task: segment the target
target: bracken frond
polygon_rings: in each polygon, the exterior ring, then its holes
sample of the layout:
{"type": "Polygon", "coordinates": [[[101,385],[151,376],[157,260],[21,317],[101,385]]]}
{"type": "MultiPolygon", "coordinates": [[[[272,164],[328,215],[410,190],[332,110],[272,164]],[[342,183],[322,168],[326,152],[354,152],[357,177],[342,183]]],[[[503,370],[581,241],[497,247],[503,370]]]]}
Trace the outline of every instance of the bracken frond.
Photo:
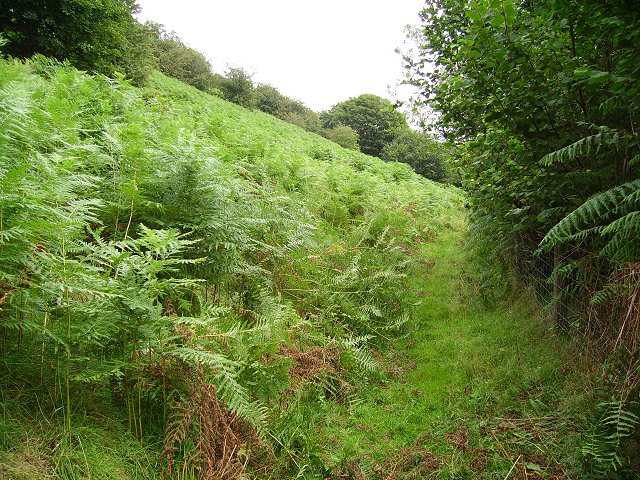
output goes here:
{"type": "MultiPolygon", "coordinates": [[[[637,212],[640,208],[640,179],[615,187],[594,196],[564,218],[547,233],[540,244],[540,251],[548,251],[556,245],[575,240],[581,240],[592,234],[611,237],[604,248],[603,253],[612,253],[619,252],[633,242],[637,243],[637,233],[640,229],[640,216],[637,212]]],[[[632,261],[635,259],[626,259],[632,261]]]]}
{"type": "Polygon", "coordinates": [[[613,148],[617,150],[622,150],[626,149],[632,139],[630,135],[621,133],[614,130],[606,130],[599,133],[585,137],[569,145],[544,156],[540,161],[544,166],[550,166],[556,163],[561,163],[575,160],[579,157],[588,155],[599,152],[601,148],[613,148]]]}

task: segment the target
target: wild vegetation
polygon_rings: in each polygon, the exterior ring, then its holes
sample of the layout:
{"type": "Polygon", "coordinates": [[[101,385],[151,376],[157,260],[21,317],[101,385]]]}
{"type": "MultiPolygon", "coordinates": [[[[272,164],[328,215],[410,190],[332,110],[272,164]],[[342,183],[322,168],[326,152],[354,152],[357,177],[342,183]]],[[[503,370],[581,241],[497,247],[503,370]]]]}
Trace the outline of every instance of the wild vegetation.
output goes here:
{"type": "Polygon", "coordinates": [[[96,2],[83,2],[72,0],[47,0],[40,2],[32,2],[28,0],[17,0],[10,2],[4,2],[0,9],[0,31],[8,41],[2,53],[20,58],[27,58],[37,53],[61,60],[68,60],[77,68],[105,74],[113,74],[120,69],[132,77],[137,79],[138,66],[146,67],[144,46],[135,30],[142,28],[131,15],[138,9],[132,0],[103,0],[96,2]]]}
{"type": "Polygon", "coordinates": [[[486,292],[503,292],[510,287],[508,278],[534,287],[541,300],[551,305],[558,329],[570,332],[583,342],[588,355],[613,362],[614,368],[603,392],[600,416],[593,420],[597,432],[591,452],[593,462],[606,474],[611,474],[621,464],[617,453],[622,437],[637,437],[640,384],[638,348],[640,322],[638,270],[640,238],[639,208],[640,142],[638,123],[640,108],[640,15],[637,2],[612,0],[603,1],[513,0],[480,1],[432,0],[422,12],[423,27],[414,33],[417,48],[405,56],[410,82],[420,87],[423,94],[417,102],[439,112],[437,126],[442,134],[462,147],[458,162],[470,205],[477,246],[487,265],[486,292]],[[491,267],[502,264],[502,270],[491,267]]]}
{"type": "Polygon", "coordinates": [[[408,81],[422,88],[414,109],[430,108],[447,147],[430,134],[412,131],[393,103],[369,93],[349,99],[320,114],[235,66],[215,75],[207,58],[158,25],[136,23],[134,1],[51,0],[0,5],[0,47],[8,56],[0,61],[0,475],[4,478],[341,479],[480,478],[637,479],[640,423],[638,225],[639,14],[632,1],[430,0],[422,12],[423,28],[413,32],[417,50],[405,53],[408,81]],[[466,192],[425,179],[458,181],[466,192]],[[455,157],[456,172],[446,166],[455,157]]]}
{"type": "Polygon", "coordinates": [[[84,445],[92,442],[94,415],[106,415],[130,445],[164,446],[164,459],[157,467],[168,475],[197,475],[201,478],[234,478],[242,471],[278,468],[288,473],[309,460],[306,436],[290,419],[325,401],[350,401],[355,383],[374,374],[376,366],[368,347],[403,327],[409,306],[402,292],[412,260],[403,249],[431,237],[446,223],[446,214],[461,200],[457,192],[416,176],[407,165],[384,162],[341,147],[260,112],[251,112],[154,73],[143,90],[103,76],[90,76],[39,56],[25,63],[4,61],[0,64],[2,188],[0,209],[2,274],[2,388],[4,448],[16,452],[4,458],[4,475],[14,474],[29,457],[42,455],[42,464],[29,465],[23,476],[96,477],[103,475],[138,475],[142,460],[123,457],[101,474],[85,456],[84,445]],[[25,445],[23,438],[36,438],[45,444],[25,445]],[[49,434],[55,448],[45,445],[49,434]]]}
{"type": "MultiPolygon", "coordinates": [[[[69,62],[75,67],[90,72],[111,75],[118,73],[132,80],[134,85],[143,86],[151,72],[156,68],[166,75],[178,79],[203,91],[250,109],[255,108],[329,139],[344,147],[381,157],[383,147],[392,142],[401,143],[410,129],[404,116],[391,102],[371,94],[367,94],[338,103],[327,112],[317,113],[300,101],[285,96],[274,86],[254,83],[252,74],[240,66],[227,66],[224,74],[214,73],[209,59],[203,54],[185,44],[175,32],[168,31],[161,25],[150,22],[141,25],[133,16],[140,10],[133,0],[104,0],[94,3],[77,0],[48,0],[44,2],[6,2],[0,5],[0,32],[8,41],[4,48],[4,53],[17,58],[29,58],[36,53],[69,62]],[[362,122],[380,123],[380,127],[372,128],[362,122]]],[[[419,173],[437,181],[448,180],[448,151],[440,147],[435,140],[428,138],[420,151],[432,146],[424,157],[418,159],[415,155],[407,162],[405,155],[393,156],[394,149],[387,151],[385,159],[409,163],[419,173]]],[[[413,144],[409,142],[404,149],[412,148],[413,144]]]]}

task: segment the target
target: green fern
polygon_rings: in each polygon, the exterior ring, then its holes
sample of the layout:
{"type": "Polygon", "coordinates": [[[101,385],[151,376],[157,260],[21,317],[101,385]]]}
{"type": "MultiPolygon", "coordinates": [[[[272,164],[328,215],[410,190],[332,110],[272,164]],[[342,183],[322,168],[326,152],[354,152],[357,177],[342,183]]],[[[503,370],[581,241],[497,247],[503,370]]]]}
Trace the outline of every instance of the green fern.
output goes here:
{"type": "Polygon", "coordinates": [[[636,404],[627,404],[618,400],[598,404],[598,409],[601,413],[600,417],[594,426],[588,437],[588,441],[583,446],[581,450],[583,455],[593,464],[595,470],[602,475],[627,467],[627,462],[621,453],[621,448],[625,439],[633,435],[640,425],[640,418],[628,409],[636,404]]]}
{"type": "Polygon", "coordinates": [[[407,320],[405,282],[409,261],[399,246],[425,239],[444,226],[459,194],[414,176],[408,169],[339,150],[325,142],[259,116],[239,122],[249,114],[156,74],[146,90],[137,90],[120,81],[88,75],[39,56],[25,63],[0,60],[0,293],[4,342],[15,356],[3,358],[2,368],[10,368],[13,357],[35,366],[55,412],[64,412],[67,434],[72,432],[74,412],[82,412],[96,396],[122,410],[136,439],[141,442],[170,423],[169,406],[189,398],[196,381],[202,392],[214,392],[222,405],[250,422],[268,443],[281,441],[288,460],[305,461],[303,456],[315,451],[308,435],[328,391],[338,398],[347,381],[341,377],[359,372],[365,377],[378,368],[367,345],[398,331],[407,320]],[[288,410],[283,405],[299,401],[287,398],[289,366],[276,358],[282,344],[304,347],[331,344],[355,369],[330,371],[305,387],[312,393],[288,410]],[[328,151],[328,157],[312,159],[307,151],[328,151]],[[279,436],[280,427],[291,435],[279,436]]]}
{"type": "Polygon", "coordinates": [[[640,209],[640,180],[634,180],[593,196],[582,205],[565,217],[548,232],[540,244],[540,249],[546,252],[558,244],[582,240],[590,236],[601,236],[607,238],[606,243],[601,252],[618,261],[636,261],[639,247],[637,240],[640,230],[640,217],[637,213],[640,209]]]}
{"type": "Polygon", "coordinates": [[[619,151],[625,151],[633,140],[633,136],[623,133],[602,127],[599,133],[585,137],[567,146],[546,155],[540,161],[543,166],[550,166],[556,163],[561,163],[575,160],[579,157],[585,157],[598,152],[603,148],[612,148],[619,151]]]}
{"type": "Polygon", "coordinates": [[[368,341],[375,337],[368,335],[363,335],[365,336],[351,337],[344,338],[338,342],[344,349],[346,354],[347,354],[353,358],[359,367],[368,372],[380,372],[380,365],[373,357],[367,346],[368,341]]]}
{"type": "Polygon", "coordinates": [[[239,384],[237,380],[240,364],[223,355],[192,347],[176,347],[165,352],[191,365],[199,365],[209,367],[213,381],[216,386],[219,395],[229,409],[251,423],[256,427],[262,427],[265,422],[265,409],[261,405],[252,402],[246,388],[239,384]]]}

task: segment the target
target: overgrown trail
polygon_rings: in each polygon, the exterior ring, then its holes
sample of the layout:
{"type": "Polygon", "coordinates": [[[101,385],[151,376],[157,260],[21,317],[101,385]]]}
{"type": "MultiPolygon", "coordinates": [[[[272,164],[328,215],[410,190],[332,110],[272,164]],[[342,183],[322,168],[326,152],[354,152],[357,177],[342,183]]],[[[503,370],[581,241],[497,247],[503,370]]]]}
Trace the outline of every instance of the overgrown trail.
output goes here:
{"type": "Polygon", "coordinates": [[[0,479],[117,479],[148,480],[157,478],[352,479],[387,480],[409,478],[557,478],[565,476],[556,459],[568,460],[571,425],[565,420],[587,410],[571,405],[573,380],[568,378],[569,347],[554,337],[525,296],[489,307],[482,301],[466,248],[462,192],[416,175],[408,165],[381,160],[352,151],[265,114],[244,109],[154,72],[143,90],[37,59],[24,64],[0,59],[0,117],[10,122],[0,136],[0,373],[0,479]],[[211,419],[235,416],[244,419],[235,423],[233,435],[222,435],[211,419]],[[379,373],[368,354],[378,355],[379,373]]]}
{"type": "Polygon", "coordinates": [[[345,467],[345,474],[362,478],[400,479],[405,478],[567,478],[553,456],[563,450],[556,442],[560,432],[569,426],[559,422],[563,385],[566,381],[563,353],[568,347],[549,332],[525,298],[492,307],[484,305],[474,290],[464,246],[466,231],[463,220],[431,242],[420,245],[423,263],[410,281],[416,300],[414,313],[415,330],[386,351],[383,359],[388,375],[382,385],[368,391],[357,405],[330,420],[330,434],[342,439],[341,452],[336,454],[345,467]]]}

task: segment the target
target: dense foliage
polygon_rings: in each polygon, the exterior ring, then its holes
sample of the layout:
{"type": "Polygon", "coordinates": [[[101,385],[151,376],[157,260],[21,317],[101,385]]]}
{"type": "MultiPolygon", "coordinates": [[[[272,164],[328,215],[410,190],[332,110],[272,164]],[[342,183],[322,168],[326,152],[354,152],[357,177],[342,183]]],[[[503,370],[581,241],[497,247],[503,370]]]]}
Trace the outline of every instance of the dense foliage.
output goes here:
{"type": "MultiPolygon", "coordinates": [[[[632,405],[638,391],[637,357],[640,343],[638,263],[640,259],[640,138],[637,130],[640,113],[640,9],[635,1],[511,0],[479,1],[431,0],[423,11],[423,28],[415,33],[417,49],[405,57],[411,82],[421,87],[423,94],[418,103],[427,105],[438,113],[437,126],[444,136],[464,147],[459,163],[472,210],[474,226],[486,260],[492,253],[522,280],[533,282],[539,294],[553,305],[557,324],[591,339],[590,352],[617,348],[629,370],[614,380],[620,404],[632,405]]],[[[598,448],[589,451],[600,474],[612,474],[620,464],[619,459],[598,448]]],[[[496,283],[488,284],[495,292],[496,283]]]]}
{"type": "MultiPolygon", "coordinates": [[[[516,252],[518,258],[528,258],[544,237],[546,249],[565,242],[575,251],[574,261],[599,252],[618,265],[638,261],[637,241],[639,224],[634,220],[637,207],[635,180],[639,177],[637,122],[640,105],[639,74],[638,10],[630,7],[633,2],[561,2],[544,0],[522,4],[514,1],[484,2],[434,1],[423,12],[425,27],[419,36],[420,52],[407,60],[414,82],[424,88],[424,101],[441,113],[438,124],[447,138],[466,143],[466,155],[460,160],[477,224],[494,233],[496,238],[508,239],[499,247],[516,252]],[[580,206],[573,214],[552,230],[553,225],[580,206]],[[609,190],[605,197],[589,197],[609,190]]],[[[531,268],[520,263],[523,272],[531,268]]]]}
{"type": "Polygon", "coordinates": [[[178,36],[173,33],[165,32],[159,25],[147,24],[151,36],[151,41],[154,49],[153,53],[157,61],[157,65],[161,72],[168,76],[178,79],[203,91],[211,90],[215,84],[215,78],[212,72],[210,63],[202,53],[185,45],[178,36]]]}
{"type": "Polygon", "coordinates": [[[345,148],[348,148],[354,150],[359,150],[359,137],[353,128],[345,125],[336,125],[335,127],[324,130],[324,136],[345,148]]]}
{"type": "MultiPolygon", "coordinates": [[[[273,478],[339,478],[363,476],[362,463],[378,478],[434,472],[433,462],[444,476],[496,472],[509,476],[520,461],[531,470],[524,454],[503,466],[494,451],[495,470],[476,465],[454,448],[448,471],[438,455],[416,445],[409,456],[387,463],[388,473],[371,458],[349,456],[366,447],[350,445],[341,453],[317,440],[327,416],[341,409],[348,418],[366,399],[356,393],[380,379],[381,353],[370,351],[415,324],[417,311],[425,325],[442,329],[437,349],[452,351],[465,343],[469,351],[489,312],[469,314],[467,294],[452,288],[475,279],[458,261],[440,262],[458,239],[435,248],[436,265],[418,255],[451,219],[460,199],[455,189],[439,186],[413,173],[441,181],[454,179],[447,167],[452,153],[432,136],[410,130],[405,117],[388,101],[369,93],[340,103],[321,115],[267,85],[257,85],[242,67],[215,75],[207,58],[158,26],[134,22],[135,3],[67,1],[0,6],[4,50],[18,58],[43,53],[101,75],[91,76],[44,56],[0,62],[0,363],[0,476],[16,472],[24,477],[231,479],[258,476],[273,478]],[[409,278],[416,273],[434,285],[446,279],[450,287],[431,292],[409,278]],[[108,465],[91,460],[98,448],[108,465]],[[154,66],[196,89],[153,71],[154,66]],[[458,344],[458,321],[467,341],[458,344]],[[144,88],[133,88],[119,71],[144,88]],[[382,158],[339,148],[335,143],[382,158]]],[[[490,267],[498,257],[555,307],[558,322],[617,352],[605,386],[592,395],[600,401],[575,452],[586,478],[625,478],[638,442],[638,354],[640,350],[639,189],[639,15],[632,1],[432,0],[423,12],[425,28],[416,34],[418,50],[406,58],[412,82],[423,88],[422,101],[438,112],[440,133],[462,147],[457,163],[468,191],[480,260],[490,267]]],[[[446,365],[465,365],[453,374],[426,358],[426,391],[438,386],[442,395],[423,399],[421,390],[371,391],[360,413],[421,409],[396,426],[394,442],[418,441],[414,414],[432,415],[433,402],[446,403],[453,384],[464,394],[464,411],[477,431],[439,435],[471,455],[487,456],[485,418],[497,398],[516,397],[526,415],[565,414],[551,388],[555,372],[544,372],[533,357],[527,377],[493,398],[478,367],[451,357],[446,365]],[[400,405],[381,402],[381,395],[395,396],[400,405]]],[[[334,437],[375,437],[378,426],[346,426],[338,420],[334,437]]],[[[494,326],[494,335],[515,340],[506,317],[494,326]]],[[[480,293],[495,292],[499,278],[490,269],[480,293]]],[[[485,346],[485,365],[493,365],[503,350],[485,346]]],[[[512,348],[507,369],[519,364],[522,353],[512,348]]],[[[431,343],[431,334],[423,332],[417,350],[431,343]]]]}
{"type": "MultiPolygon", "coordinates": [[[[112,429],[123,436],[111,444],[164,445],[164,457],[157,471],[198,473],[199,478],[235,478],[247,469],[268,468],[290,478],[308,470],[320,476],[325,464],[315,454],[304,427],[323,415],[322,404],[347,399],[355,386],[377,374],[368,346],[401,330],[409,318],[404,276],[412,264],[410,244],[430,238],[446,220],[444,216],[458,201],[458,194],[417,176],[406,165],[384,162],[340,147],[260,112],[250,112],[154,72],[143,90],[102,76],[90,76],[39,57],[27,62],[0,61],[0,316],[0,401],[13,415],[0,417],[0,432],[19,431],[32,438],[43,424],[54,437],[46,465],[35,476],[48,474],[48,468],[63,478],[98,477],[85,460],[85,418],[99,419],[108,411],[112,429]]],[[[116,468],[132,473],[140,466],[107,450],[116,468]]],[[[21,437],[3,435],[1,448],[20,451],[21,437]]]]}
{"type": "Polygon", "coordinates": [[[229,67],[225,73],[224,77],[219,80],[218,86],[227,100],[247,108],[254,108],[256,104],[254,83],[251,74],[241,67],[229,67]]]}
{"type": "Polygon", "coordinates": [[[21,58],[27,58],[37,53],[62,60],[67,60],[79,69],[110,74],[126,63],[126,57],[136,50],[135,34],[136,24],[132,16],[137,7],[133,0],[103,0],[90,2],[78,0],[48,0],[35,2],[27,0],[4,1],[0,6],[0,32],[9,42],[4,48],[4,53],[21,58]]]}
{"type": "Polygon", "coordinates": [[[365,153],[380,158],[385,145],[391,142],[399,130],[408,128],[407,121],[404,115],[398,111],[390,101],[373,94],[364,94],[336,104],[323,115],[323,122],[325,127],[330,128],[340,125],[350,126],[358,135],[360,150],[365,153]]]}
{"type": "Polygon", "coordinates": [[[434,180],[443,182],[449,180],[449,165],[452,154],[443,144],[436,142],[430,134],[418,132],[410,129],[406,129],[396,134],[392,141],[383,147],[381,158],[386,161],[395,161],[409,164],[415,172],[427,178],[434,180]]]}

